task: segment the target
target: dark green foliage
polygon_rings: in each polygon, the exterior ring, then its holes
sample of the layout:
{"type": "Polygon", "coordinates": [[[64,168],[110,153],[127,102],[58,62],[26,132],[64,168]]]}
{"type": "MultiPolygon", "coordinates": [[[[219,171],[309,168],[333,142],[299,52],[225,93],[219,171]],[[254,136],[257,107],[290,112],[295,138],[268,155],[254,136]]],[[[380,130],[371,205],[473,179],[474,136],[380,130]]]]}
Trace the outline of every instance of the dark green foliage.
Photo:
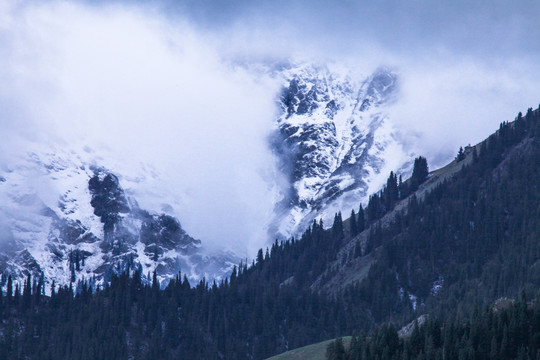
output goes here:
{"type": "Polygon", "coordinates": [[[459,162],[465,159],[465,153],[463,149],[463,147],[460,147],[457,155],[455,159],[458,163],[459,162]]]}
{"type": "MultiPolygon", "coordinates": [[[[18,358],[39,359],[125,359],[131,356],[136,359],[219,359],[223,353],[227,359],[262,359],[285,350],[330,338],[351,330],[366,319],[359,305],[345,312],[344,303],[334,298],[312,293],[308,286],[323,272],[327,263],[334,258],[343,238],[336,238],[333,231],[325,231],[319,222],[314,222],[313,226],[304,234],[301,241],[292,240],[274,244],[264,257],[261,248],[258,261],[249,269],[243,264],[234,270],[229,281],[209,284],[203,279],[194,289],[180,274],[162,291],[155,271],[151,276],[151,281],[143,282],[139,271],[112,277],[111,284],[93,294],[86,283],[81,284],[76,295],[71,287],[58,288],[49,299],[41,296],[38,284],[34,293],[27,285],[32,283],[30,278],[26,281],[21,301],[14,301],[0,326],[0,354],[6,359],[18,358]],[[34,296],[41,301],[27,302],[34,296]]],[[[340,215],[336,214],[336,229],[340,224],[340,215]]]]}
{"type": "MultiPolygon", "coordinates": [[[[136,271],[113,277],[110,284],[93,293],[87,283],[79,284],[75,295],[72,285],[56,289],[50,297],[44,297],[42,279],[28,277],[22,287],[7,277],[6,296],[0,297],[0,359],[263,359],[286,350],[361,330],[372,332],[353,337],[350,351],[343,351],[337,342],[328,355],[351,359],[498,359],[537,358],[540,353],[540,299],[528,305],[526,300],[540,288],[540,185],[540,110],[532,110],[512,123],[503,123],[497,132],[480,145],[474,161],[463,166],[460,172],[422,196],[411,195],[405,199],[410,189],[391,172],[386,188],[372,197],[366,211],[361,206],[357,216],[358,231],[367,230],[364,254],[358,236],[353,247],[346,248],[350,239],[343,230],[343,218],[337,213],[332,228],[325,230],[321,221],[314,221],[301,238],[275,243],[264,253],[262,248],[252,266],[241,262],[229,279],[219,283],[202,281],[194,287],[180,274],[162,291],[155,273],[150,280],[136,271]],[[369,263],[369,271],[363,280],[327,293],[314,284],[323,284],[349,265],[350,260],[369,263]],[[409,338],[400,340],[393,325],[374,326],[388,321],[401,325],[417,317],[421,313],[431,314],[427,322],[414,328],[409,338]],[[523,294],[519,302],[501,309],[480,311],[497,298],[515,296],[523,288],[523,294]],[[398,200],[408,201],[406,211],[394,214],[392,221],[381,224],[380,217],[389,212],[398,200]]],[[[418,184],[427,178],[427,163],[419,158],[415,176],[418,184]]],[[[83,253],[72,253],[73,272],[84,259],[83,253]]]]}
{"type": "Polygon", "coordinates": [[[8,304],[10,304],[12,303],[13,285],[12,280],[12,276],[10,275],[9,274],[7,284],[7,288],[6,299],[8,304]]]}
{"type": "Polygon", "coordinates": [[[345,360],[346,353],[342,338],[339,338],[329,344],[326,351],[326,358],[329,360],[345,360]]]}
{"type": "Polygon", "coordinates": [[[426,180],[429,173],[427,162],[427,158],[421,156],[416,158],[414,162],[413,171],[411,179],[411,187],[410,191],[415,191],[419,186],[421,184],[426,180]]]}
{"type": "Polygon", "coordinates": [[[334,220],[332,228],[333,235],[338,239],[340,239],[344,237],[343,223],[341,212],[339,212],[335,214],[334,220]]]}
{"type": "Polygon", "coordinates": [[[366,226],[365,221],[365,213],[363,208],[362,205],[360,205],[357,217],[357,220],[358,232],[360,232],[364,231],[366,226]]]}
{"type": "Polygon", "coordinates": [[[516,359],[536,359],[540,349],[540,327],[538,322],[540,318],[540,296],[532,302],[528,304],[524,298],[501,309],[494,310],[495,307],[488,307],[483,312],[477,311],[470,320],[466,321],[455,318],[450,322],[446,322],[443,326],[439,321],[429,318],[419,327],[417,321],[411,333],[400,339],[394,326],[385,324],[371,331],[369,336],[362,335],[353,338],[349,349],[343,349],[342,339],[337,339],[328,345],[326,359],[360,360],[375,359],[487,359],[507,360],[516,359]],[[342,349],[337,357],[338,349],[342,349]]]}
{"type": "Polygon", "coordinates": [[[386,211],[379,195],[380,194],[374,194],[370,196],[367,208],[367,218],[369,222],[372,222],[382,217],[386,211]]]}
{"type": "Polygon", "coordinates": [[[391,172],[386,184],[383,194],[384,194],[385,208],[389,209],[393,208],[394,204],[398,201],[399,197],[398,181],[397,176],[392,172],[391,172]]]}
{"type": "MultiPolygon", "coordinates": [[[[387,277],[400,280],[393,286],[418,297],[417,301],[425,304],[422,311],[434,312],[443,318],[453,311],[458,310],[465,316],[472,316],[475,303],[481,305],[498,297],[511,296],[522,287],[531,295],[540,287],[540,268],[536,262],[540,251],[540,220],[538,204],[540,200],[540,189],[534,185],[540,174],[540,143],[537,137],[532,135],[539,120],[539,112],[535,111],[519,122],[502,124],[498,132],[481,145],[476,161],[466,166],[456,175],[431,191],[420,202],[414,195],[410,198],[407,213],[398,214],[393,223],[384,228],[372,227],[366,247],[368,251],[378,249],[379,263],[371,269],[367,281],[360,285],[364,294],[379,292],[377,279],[387,277]],[[438,294],[433,293],[434,285],[442,280],[444,285],[438,294]],[[388,269],[392,269],[393,276],[387,275],[388,269]]],[[[380,307],[380,314],[374,302],[373,309],[376,320],[395,316],[395,309],[380,307]]],[[[379,295],[384,299],[392,294],[388,288],[388,295],[379,295]]]]}
{"type": "MultiPolygon", "coordinates": [[[[367,215],[367,222],[372,223],[379,219],[394,208],[395,204],[399,201],[407,197],[410,189],[407,185],[403,183],[401,176],[398,178],[394,172],[391,172],[387,180],[386,185],[380,192],[371,195],[366,209],[367,215]]],[[[359,216],[359,231],[363,231],[365,227],[365,219],[364,211],[360,205],[359,216]],[[364,224],[362,224],[362,220],[364,220],[364,224]]],[[[424,159],[420,157],[419,159],[424,159]]]]}
{"type": "Polygon", "coordinates": [[[352,237],[356,236],[357,235],[359,231],[358,230],[357,217],[353,209],[351,212],[350,221],[350,233],[352,237]]]}

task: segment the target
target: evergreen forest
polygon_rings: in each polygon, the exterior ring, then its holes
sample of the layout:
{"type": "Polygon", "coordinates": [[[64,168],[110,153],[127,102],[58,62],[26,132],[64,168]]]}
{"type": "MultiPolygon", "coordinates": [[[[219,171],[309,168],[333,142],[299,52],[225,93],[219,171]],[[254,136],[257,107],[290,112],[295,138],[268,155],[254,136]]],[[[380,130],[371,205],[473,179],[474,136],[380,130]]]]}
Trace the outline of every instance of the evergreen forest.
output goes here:
{"type": "Polygon", "coordinates": [[[155,274],[148,276],[132,269],[116,275],[103,288],[93,289],[86,283],[50,287],[51,296],[44,296],[43,280],[28,277],[24,285],[13,284],[8,274],[1,275],[7,289],[0,297],[0,359],[264,359],[288,350],[320,341],[355,334],[347,350],[339,339],[328,347],[327,358],[333,359],[536,359],[540,357],[540,223],[540,110],[530,108],[524,116],[520,112],[514,121],[502,123],[497,131],[480,144],[460,149],[453,163],[459,170],[429,188],[430,175],[426,158],[416,158],[412,176],[405,181],[392,171],[384,188],[370,197],[368,204],[352,210],[347,220],[338,212],[329,227],[317,220],[299,238],[274,242],[268,249],[260,249],[254,262],[237,265],[228,279],[216,283],[203,280],[191,285],[185,275],[180,274],[163,288],[155,274]],[[340,274],[359,275],[348,270],[352,264],[365,264],[365,275],[343,285],[331,281],[340,274]],[[412,333],[399,337],[398,329],[412,322],[412,333]]]}

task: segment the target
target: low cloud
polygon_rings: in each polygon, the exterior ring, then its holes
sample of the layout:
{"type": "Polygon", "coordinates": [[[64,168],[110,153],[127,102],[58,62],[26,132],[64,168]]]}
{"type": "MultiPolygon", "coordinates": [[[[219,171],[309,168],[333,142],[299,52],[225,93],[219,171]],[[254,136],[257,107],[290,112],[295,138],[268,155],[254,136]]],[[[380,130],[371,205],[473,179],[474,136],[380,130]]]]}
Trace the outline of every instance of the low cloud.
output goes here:
{"type": "Polygon", "coordinates": [[[454,61],[433,60],[422,62],[405,62],[401,67],[401,97],[392,109],[390,116],[404,135],[420,153],[427,157],[431,165],[438,168],[451,160],[457,153],[459,147],[480,142],[496,130],[502,121],[512,121],[519,111],[525,112],[528,107],[536,107],[540,98],[540,87],[533,74],[540,74],[540,66],[521,59],[508,59],[498,64],[473,58],[467,58],[454,61]]]}
{"type": "Polygon", "coordinates": [[[0,101],[0,124],[4,138],[0,145],[0,158],[3,168],[39,144],[47,144],[52,148],[73,149],[95,163],[100,163],[123,175],[123,184],[138,198],[140,205],[154,210],[171,209],[189,232],[213,247],[229,246],[253,255],[266,239],[266,228],[278,191],[279,176],[267,139],[274,126],[278,82],[244,64],[287,59],[345,63],[353,72],[365,75],[380,65],[388,65],[400,72],[400,96],[390,115],[406,139],[435,166],[453,158],[459,146],[478,142],[493,132],[501,121],[512,120],[516,113],[540,102],[540,85],[534,80],[540,78],[540,29],[532,16],[539,7],[530,1],[520,7],[499,2],[488,8],[480,2],[416,2],[410,6],[398,1],[385,2],[269,1],[254,2],[244,1],[160,1],[151,6],[131,1],[66,2],[60,1],[28,2],[18,1],[0,3],[0,101]],[[158,194],[147,189],[158,188],[158,194]]]}
{"type": "Polygon", "coordinates": [[[265,143],[275,115],[275,84],[271,79],[255,76],[247,71],[224,63],[202,35],[181,24],[172,25],[155,14],[147,14],[138,9],[114,6],[101,8],[56,3],[12,9],[9,27],[2,28],[3,48],[9,50],[1,62],[3,83],[12,84],[2,95],[2,101],[9,104],[0,121],[5,134],[19,137],[9,146],[11,155],[23,154],[37,143],[72,148],[98,164],[124,175],[125,187],[131,187],[141,206],[159,210],[165,202],[172,206],[187,231],[211,246],[229,245],[242,251],[253,241],[261,242],[273,204],[274,158],[265,143]],[[148,184],[161,188],[153,194],[144,189],[148,184]],[[136,179],[139,174],[147,175],[144,179],[136,179]]]}

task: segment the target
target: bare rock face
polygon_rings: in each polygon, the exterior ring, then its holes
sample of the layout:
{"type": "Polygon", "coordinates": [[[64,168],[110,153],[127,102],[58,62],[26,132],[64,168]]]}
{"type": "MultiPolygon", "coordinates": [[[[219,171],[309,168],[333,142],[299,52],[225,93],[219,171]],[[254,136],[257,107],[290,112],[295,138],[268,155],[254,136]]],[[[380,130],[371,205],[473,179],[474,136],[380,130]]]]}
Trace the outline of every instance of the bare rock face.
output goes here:
{"type": "Polygon", "coordinates": [[[326,67],[305,65],[287,67],[283,72],[284,83],[280,100],[281,114],[277,120],[278,127],[272,139],[272,144],[281,161],[281,169],[290,179],[290,186],[281,202],[276,208],[276,213],[270,232],[286,237],[300,233],[317,217],[322,217],[326,224],[330,222],[336,211],[349,211],[355,207],[372,192],[378,189],[391,170],[407,171],[415,154],[407,151],[387,113],[387,107],[392,104],[398,91],[398,76],[389,69],[381,68],[370,75],[359,79],[352,78],[347,72],[333,72],[326,67]]]}
{"type": "MultiPolygon", "coordinates": [[[[0,279],[0,286],[5,286],[8,274],[21,283],[30,274],[44,279],[45,283],[61,285],[86,281],[96,286],[109,280],[114,273],[138,270],[146,277],[155,270],[160,281],[165,284],[180,271],[192,281],[199,281],[202,277],[222,279],[241,259],[228,251],[210,255],[198,240],[186,233],[168,202],[171,195],[148,180],[156,175],[147,169],[129,169],[130,175],[114,172],[117,164],[111,159],[95,157],[87,145],[81,150],[54,148],[39,143],[36,150],[20,161],[10,165],[0,164],[0,279]],[[160,199],[151,203],[152,209],[140,207],[137,196],[145,196],[145,200],[155,195],[160,199]]],[[[279,160],[280,170],[288,181],[276,203],[272,221],[268,226],[269,239],[285,238],[302,233],[315,218],[321,218],[329,225],[336,212],[357,209],[370,193],[379,190],[391,171],[405,172],[411,167],[415,154],[407,150],[388,114],[388,109],[394,101],[399,90],[399,78],[393,71],[382,67],[368,76],[353,76],[349,70],[337,70],[324,66],[288,63],[263,69],[282,82],[281,92],[277,96],[278,113],[270,144],[279,160]]]]}
{"type": "Polygon", "coordinates": [[[0,286],[5,286],[9,275],[17,282],[23,283],[29,274],[36,279],[42,279],[49,290],[47,284],[66,285],[73,282],[76,286],[84,281],[94,287],[108,282],[113,275],[126,271],[139,271],[147,281],[155,270],[163,287],[181,271],[193,282],[205,277],[219,278],[225,276],[238,261],[233,254],[206,255],[201,252],[201,241],[188,235],[174,216],[163,213],[154,213],[140,208],[135,199],[126,194],[118,177],[109,170],[93,166],[77,166],[52,155],[53,161],[44,161],[37,155],[32,157],[31,166],[21,167],[21,174],[13,171],[3,184],[5,192],[5,202],[1,210],[7,220],[0,238],[0,286]],[[25,173],[30,167],[33,173],[41,173],[43,181],[50,180],[61,185],[61,194],[56,202],[48,204],[43,200],[49,194],[40,194],[34,186],[26,188],[17,181],[17,177],[25,177],[25,173]],[[60,163],[65,166],[53,166],[60,163]]]}

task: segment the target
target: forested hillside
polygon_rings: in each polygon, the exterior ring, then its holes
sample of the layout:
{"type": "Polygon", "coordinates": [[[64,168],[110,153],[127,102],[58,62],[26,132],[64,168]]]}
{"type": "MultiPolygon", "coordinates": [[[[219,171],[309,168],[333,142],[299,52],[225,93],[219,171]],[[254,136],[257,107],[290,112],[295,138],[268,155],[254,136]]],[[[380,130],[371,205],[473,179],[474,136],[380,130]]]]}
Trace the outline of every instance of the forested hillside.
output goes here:
{"type": "Polygon", "coordinates": [[[482,311],[476,308],[469,320],[457,317],[453,320],[442,323],[437,318],[427,318],[421,325],[416,321],[410,334],[401,337],[393,325],[384,324],[368,333],[363,332],[353,336],[348,347],[340,337],[327,345],[325,355],[328,360],[406,359],[461,359],[465,360],[482,359],[520,359],[538,359],[540,355],[540,297],[536,297],[533,302],[528,302],[523,292],[519,301],[502,301],[482,311]]]}
{"type": "MultiPolygon", "coordinates": [[[[318,341],[372,329],[377,325],[391,321],[398,327],[425,313],[438,325],[452,321],[461,340],[469,319],[474,322],[480,315],[473,309],[482,308],[503,296],[515,297],[523,290],[524,297],[532,297],[540,287],[540,175],[540,110],[529,109],[524,117],[520,113],[514,122],[501,124],[499,130],[479,145],[460,150],[455,161],[462,169],[419,196],[417,191],[429,177],[426,159],[418,157],[412,178],[404,182],[392,172],[384,190],[373,195],[367,206],[345,221],[337,213],[331,228],[316,220],[299,239],[275,243],[268,249],[261,249],[252,264],[239,264],[228,279],[218,284],[202,281],[194,287],[181,273],[161,291],[157,279],[132,270],[116,277],[103,289],[90,289],[83,283],[61,288],[53,287],[51,297],[44,296],[42,280],[29,277],[22,288],[14,287],[8,276],[3,276],[7,290],[0,298],[0,359],[177,359],[262,359],[281,352],[318,341]],[[337,271],[347,268],[348,263],[366,264],[364,276],[346,286],[327,291],[321,285],[337,271]],[[337,261],[342,267],[329,269],[337,261]],[[379,220],[390,214],[392,220],[379,220]]],[[[413,344],[410,351],[397,341],[392,329],[390,356],[401,350],[415,356],[425,343],[413,344]]],[[[498,352],[505,336],[494,335],[498,352]]],[[[514,355],[524,344],[516,344],[508,354],[514,355]]],[[[368,339],[360,336],[353,341],[367,343],[368,339]]],[[[385,325],[380,332],[391,327],[385,325]]]]}

